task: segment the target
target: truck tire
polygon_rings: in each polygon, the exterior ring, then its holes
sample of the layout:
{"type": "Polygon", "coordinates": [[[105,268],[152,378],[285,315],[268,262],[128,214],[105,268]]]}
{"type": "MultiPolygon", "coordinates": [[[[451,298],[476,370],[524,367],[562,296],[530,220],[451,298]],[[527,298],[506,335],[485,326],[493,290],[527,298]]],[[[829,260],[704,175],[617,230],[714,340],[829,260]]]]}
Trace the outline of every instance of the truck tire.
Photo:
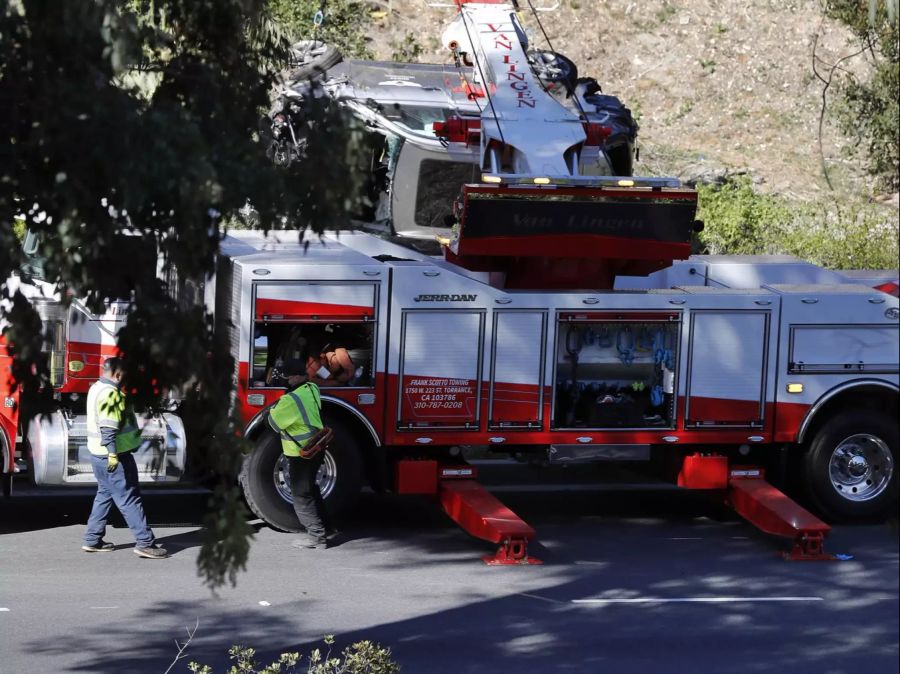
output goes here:
{"type": "Polygon", "coordinates": [[[804,458],[804,473],[807,492],[813,504],[826,519],[833,522],[846,522],[870,520],[885,516],[898,501],[898,426],[882,413],[870,410],[855,409],[843,412],[826,423],[815,435],[804,458]]]}
{"type": "Polygon", "coordinates": [[[0,491],[5,499],[11,496],[12,490],[12,485],[13,473],[9,473],[5,472],[8,466],[10,459],[9,446],[6,439],[5,433],[0,428],[0,491]]]}
{"type": "MultiPolygon", "coordinates": [[[[253,451],[245,460],[239,479],[248,505],[254,514],[274,528],[283,531],[296,532],[301,530],[294,510],[288,482],[283,467],[281,443],[279,437],[267,429],[259,438],[253,451]]],[[[319,484],[330,518],[338,520],[352,508],[362,487],[362,458],[352,434],[342,427],[331,425],[327,418],[323,418],[324,423],[333,427],[334,439],[328,449],[318,476],[319,484]]]]}

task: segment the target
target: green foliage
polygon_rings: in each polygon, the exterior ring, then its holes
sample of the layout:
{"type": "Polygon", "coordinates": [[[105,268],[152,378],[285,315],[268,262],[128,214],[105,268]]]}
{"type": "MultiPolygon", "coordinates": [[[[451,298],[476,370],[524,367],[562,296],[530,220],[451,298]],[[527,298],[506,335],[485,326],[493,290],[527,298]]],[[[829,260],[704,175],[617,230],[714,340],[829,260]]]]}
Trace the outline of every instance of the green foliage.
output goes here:
{"type": "Polygon", "coordinates": [[[716,63],[714,59],[709,59],[701,58],[699,60],[699,64],[706,74],[714,74],[716,70],[716,63]]]}
{"type": "Polygon", "coordinates": [[[291,42],[306,39],[317,39],[335,45],[345,57],[356,58],[373,58],[367,46],[367,33],[371,20],[368,6],[360,0],[330,0],[326,5],[323,23],[316,30],[314,18],[321,5],[320,0],[271,0],[270,5],[273,16],[291,42]]]}
{"type": "MultiPolygon", "coordinates": [[[[255,660],[256,653],[255,649],[237,645],[229,648],[229,658],[235,663],[228,669],[228,674],[271,674],[286,673],[291,674],[302,671],[308,674],[399,674],[401,670],[398,664],[392,659],[390,650],[370,641],[359,641],[344,649],[338,657],[332,657],[331,650],[335,637],[328,635],[323,639],[326,649],[324,653],[319,648],[312,650],[306,660],[306,668],[302,669],[302,655],[297,652],[282,653],[279,658],[268,665],[262,665],[255,660]]],[[[192,661],[189,665],[190,671],[196,674],[213,674],[213,668],[192,661]]]]}
{"type": "Polygon", "coordinates": [[[714,254],[753,254],[765,252],[774,228],[782,226],[789,218],[787,207],[774,197],[758,195],[747,178],[730,181],[719,187],[704,185],[698,186],[699,198],[698,218],[706,224],[700,236],[701,242],[708,251],[714,254]]]}
{"type": "Polygon", "coordinates": [[[391,45],[392,51],[391,60],[395,62],[412,63],[418,62],[424,50],[422,46],[418,41],[415,34],[408,31],[405,35],[402,40],[391,41],[391,45]]]}
{"type": "Polygon", "coordinates": [[[17,241],[21,241],[24,239],[26,231],[26,223],[24,218],[15,217],[13,223],[13,233],[17,241]]]}
{"type": "Polygon", "coordinates": [[[699,185],[699,205],[698,216],[706,225],[698,237],[702,252],[716,254],[789,254],[833,269],[896,269],[898,265],[898,225],[895,214],[882,210],[871,204],[856,204],[840,207],[831,202],[803,203],[755,193],[748,179],[731,180],[721,186],[699,185]]]}
{"type": "Polygon", "coordinates": [[[900,185],[900,105],[897,98],[900,93],[900,40],[895,1],[861,3],[857,0],[829,0],[826,7],[827,14],[848,26],[863,46],[868,65],[862,78],[847,74],[840,86],[841,99],[835,113],[842,128],[849,135],[857,138],[859,148],[865,152],[869,172],[877,178],[883,188],[896,191],[900,185]]]}
{"type": "Polygon", "coordinates": [[[12,224],[19,215],[40,237],[44,277],[65,303],[74,295],[96,310],[115,297],[133,301],[117,345],[125,356],[129,393],[137,406],[158,409],[166,392],[176,392],[190,435],[192,457],[201,456],[214,475],[215,487],[199,570],[212,589],[231,580],[246,561],[250,535],[236,481],[242,458],[241,423],[230,411],[234,361],[203,308],[173,299],[185,278],[199,283],[212,272],[223,224],[252,203],[254,227],[299,230],[350,226],[349,211],[357,193],[354,147],[362,134],[327,97],[312,96],[305,110],[308,160],[282,170],[267,160],[258,136],[259,118],[269,107],[274,76],[286,61],[288,44],[273,21],[267,0],[25,0],[0,6],[0,249],[0,299],[9,299],[4,308],[5,334],[14,358],[13,372],[29,413],[44,411],[54,405],[38,316],[21,293],[12,294],[5,281],[25,262],[12,224]],[[153,262],[158,251],[164,261],[167,283],[158,280],[153,262]],[[145,254],[152,263],[142,266],[130,246],[145,254]]]}

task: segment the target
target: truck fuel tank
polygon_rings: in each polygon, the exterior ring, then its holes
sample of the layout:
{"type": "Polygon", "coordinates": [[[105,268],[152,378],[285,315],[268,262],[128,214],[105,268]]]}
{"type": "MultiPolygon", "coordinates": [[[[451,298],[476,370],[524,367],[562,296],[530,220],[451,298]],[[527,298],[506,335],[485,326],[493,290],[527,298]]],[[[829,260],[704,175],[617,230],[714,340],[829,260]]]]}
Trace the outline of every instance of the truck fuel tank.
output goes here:
{"type": "MultiPolygon", "coordinates": [[[[96,484],[91,465],[90,453],[87,448],[86,415],[67,415],[58,410],[50,415],[33,419],[29,425],[28,438],[32,460],[34,483],[43,485],[96,484]]],[[[184,426],[180,418],[169,413],[160,415],[138,415],[138,424],[141,428],[142,445],[134,452],[141,483],[177,483],[183,478],[186,459],[186,440],[184,426]]]]}

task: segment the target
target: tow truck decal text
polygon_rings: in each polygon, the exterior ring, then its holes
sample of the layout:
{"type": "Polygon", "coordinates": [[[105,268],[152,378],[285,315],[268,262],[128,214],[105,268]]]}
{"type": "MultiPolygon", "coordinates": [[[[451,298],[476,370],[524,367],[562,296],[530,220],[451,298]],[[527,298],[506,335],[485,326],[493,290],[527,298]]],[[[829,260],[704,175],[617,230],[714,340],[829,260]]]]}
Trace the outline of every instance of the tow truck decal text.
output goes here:
{"type": "MultiPolygon", "coordinates": [[[[525,80],[524,73],[517,72],[518,61],[514,60],[510,54],[503,54],[502,63],[506,70],[507,79],[509,86],[515,93],[517,107],[536,108],[536,103],[529,82],[525,80]]],[[[512,39],[503,32],[503,27],[486,22],[487,32],[495,34],[494,41],[494,50],[512,52],[513,48],[512,39]]]]}
{"type": "Polygon", "coordinates": [[[447,301],[456,302],[473,302],[477,299],[477,294],[420,294],[414,298],[414,302],[443,302],[447,301]]]}

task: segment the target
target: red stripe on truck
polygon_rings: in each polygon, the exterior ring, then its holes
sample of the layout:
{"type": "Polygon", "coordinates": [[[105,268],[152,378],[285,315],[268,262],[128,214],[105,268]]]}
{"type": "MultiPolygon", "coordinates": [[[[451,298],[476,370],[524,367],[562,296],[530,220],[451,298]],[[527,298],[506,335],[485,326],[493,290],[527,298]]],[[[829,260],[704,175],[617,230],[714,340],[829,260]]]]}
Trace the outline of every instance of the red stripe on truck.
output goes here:
{"type": "Polygon", "coordinates": [[[260,298],[256,299],[255,315],[257,320],[302,319],[312,320],[325,319],[332,321],[343,319],[358,319],[374,317],[374,308],[370,306],[360,306],[341,304],[322,303],[260,298]]]}

